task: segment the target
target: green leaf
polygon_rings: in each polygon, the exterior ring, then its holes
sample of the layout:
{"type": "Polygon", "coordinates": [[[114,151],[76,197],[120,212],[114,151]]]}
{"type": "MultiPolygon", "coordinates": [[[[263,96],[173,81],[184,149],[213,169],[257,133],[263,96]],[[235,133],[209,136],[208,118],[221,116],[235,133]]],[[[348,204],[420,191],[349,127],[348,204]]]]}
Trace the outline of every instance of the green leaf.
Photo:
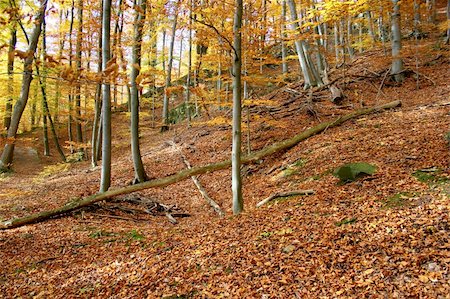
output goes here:
{"type": "Polygon", "coordinates": [[[349,163],[342,166],[336,169],[333,173],[333,175],[339,178],[341,183],[345,183],[353,181],[360,177],[374,174],[376,170],[376,166],[367,163],[361,162],[359,163],[349,163]]]}

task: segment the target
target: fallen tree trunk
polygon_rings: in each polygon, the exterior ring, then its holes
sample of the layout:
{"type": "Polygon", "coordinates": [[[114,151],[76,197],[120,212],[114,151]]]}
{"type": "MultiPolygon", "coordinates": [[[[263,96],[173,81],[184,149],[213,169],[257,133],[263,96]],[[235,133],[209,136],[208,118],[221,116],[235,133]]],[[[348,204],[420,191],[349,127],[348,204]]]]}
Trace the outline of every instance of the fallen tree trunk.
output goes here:
{"type": "MultiPolygon", "coordinates": [[[[220,170],[225,169],[231,166],[231,160],[221,161],[204,166],[187,169],[181,171],[173,175],[113,190],[102,193],[92,195],[86,198],[72,201],[63,206],[56,209],[42,212],[19,218],[11,219],[0,224],[0,230],[13,228],[41,221],[73,211],[100,201],[106,200],[118,195],[128,194],[133,192],[156,187],[163,187],[180,181],[193,176],[220,170]]],[[[324,122],[306,130],[290,139],[275,143],[261,150],[254,152],[253,154],[242,157],[242,163],[245,164],[256,162],[265,157],[280,151],[286,150],[294,146],[300,142],[325,130],[339,125],[349,120],[366,114],[396,107],[401,105],[401,101],[394,101],[386,104],[359,110],[342,116],[332,121],[324,122]]]]}
{"type": "Polygon", "coordinates": [[[282,192],[281,192],[273,194],[259,202],[256,206],[256,207],[260,207],[273,200],[277,198],[294,196],[303,195],[310,195],[314,194],[314,191],[312,190],[294,190],[296,191],[282,192]]]}

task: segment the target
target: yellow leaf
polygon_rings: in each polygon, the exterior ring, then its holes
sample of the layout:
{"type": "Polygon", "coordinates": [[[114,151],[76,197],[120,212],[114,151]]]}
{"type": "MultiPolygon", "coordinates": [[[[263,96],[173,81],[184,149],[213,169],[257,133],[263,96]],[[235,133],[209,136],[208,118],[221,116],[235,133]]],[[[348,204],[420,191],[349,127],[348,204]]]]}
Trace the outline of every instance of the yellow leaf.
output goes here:
{"type": "Polygon", "coordinates": [[[430,280],[429,279],[427,276],[423,275],[419,275],[419,280],[424,283],[426,283],[430,280]]]}

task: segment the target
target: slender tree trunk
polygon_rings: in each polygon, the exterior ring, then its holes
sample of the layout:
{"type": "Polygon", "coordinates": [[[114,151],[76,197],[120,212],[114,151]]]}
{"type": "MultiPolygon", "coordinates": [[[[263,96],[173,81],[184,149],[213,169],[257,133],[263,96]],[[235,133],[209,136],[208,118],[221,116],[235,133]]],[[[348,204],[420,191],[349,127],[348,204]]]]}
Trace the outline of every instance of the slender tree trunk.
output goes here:
{"type": "Polygon", "coordinates": [[[236,0],[236,4],[233,29],[234,33],[234,50],[233,73],[233,110],[232,143],[232,186],[233,202],[232,206],[233,214],[237,215],[242,212],[243,208],[242,185],[242,179],[240,171],[241,165],[241,116],[242,112],[241,95],[241,69],[242,65],[241,36],[242,19],[243,11],[243,0],[236,0]]]}
{"type": "MultiPolygon", "coordinates": [[[[73,129],[72,125],[73,115],[72,117],[73,109],[73,89],[71,86],[70,89],[68,97],[68,122],[67,126],[68,132],[68,136],[70,149],[70,153],[73,154],[74,153],[73,142],[73,129]]],[[[72,0],[71,14],[71,19],[69,29],[69,64],[70,68],[72,68],[73,58],[73,39],[72,35],[73,33],[74,15],[74,11],[75,7],[74,0],[72,0]]]]}
{"type": "Polygon", "coordinates": [[[183,46],[183,36],[181,33],[180,44],[179,60],[178,67],[178,74],[177,78],[181,78],[181,70],[182,62],[183,46]]]}
{"type": "MultiPolygon", "coordinates": [[[[123,0],[119,0],[117,7],[118,7],[117,14],[116,23],[115,21],[114,29],[112,45],[112,57],[116,57],[119,56],[121,62],[123,62],[123,55],[119,54],[120,55],[117,54],[122,52],[121,48],[118,47],[122,47],[121,42],[123,22],[123,12],[122,8],[123,0]]],[[[113,100],[114,106],[117,106],[117,78],[114,79],[113,90],[113,100]]],[[[130,111],[130,107],[131,103],[129,97],[128,106],[128,111],[130,111]]],[[[126,72],[126,69],[123,70],[126,72]]]]}
{"type": "Polygon", "coordinates": [[[281,35],[280,33],[281,39],[281,46],[282,66],[282,74],[285,75],[288,73],[287,54],[287,52],[285,40],[287,39],[286,32],[286,0],[282,0],[282,7],[281,28],[281,35]]]}
{"type": "Polygon", "coordinates": [[[367,11],[366,13],[368,25],[368,29],[369,35],[371,38],[373,43],[377,42],[376,41],[376,38],[373,27],[372,15],[371,11],[367,11]]]}
{"type": "Polygon", "coordinates": [[[383,6],[384,5],[380,4],[380,9],[379,26],[379,32],[380,38],[382,42],[383,52],[384,52],[384,56],[387,56],[386,39],[384,23],[384,16],[383,18],[384,11],[383,6]]]}
{"type": "Polygon", "coordinates": [[[413,4],[414,12],[414,34],[417,38],[420,32],[420,29],[419,29],[421,17],[420,10],[420,5],[419,0],[414,0],[413,4]]]}
{"type": "Polygon", "coordinates": [[[428,14],[428,22],[435,24],[436,22],[436,1],[434,0],[427,0],[426,3],[428,14]]]}
{"type": "Polygon", "coordinates": [[[161,132],[167,131],[169,128],[169,98],[168,89],[171,85],[171,77],[173,61],[173,57],[175,37],[178,17],[178,9],[179,1],[177,4],[177,9],[175,13],[172,27],[171,38],[169,49],[169,53],[166,77],[165,87],[163,99],[163,114],[162,116],[163,120],[163,124],[161,128],[161,132]]]}
{"type": "MultiPolygon", "coordinates": [[[[308,65],[308,58],[309,54],[304,51],[305,46],[303,41],[296,39],[295,41],[295,45],[300,65],[305,81],[305,89],[306,89],[312,86],[317,86],[323,82],[317,81],[312,70],[308,65]]],[[[298,16],[296,6],[294,0],[287,0],[287,3],[289,6],[291,14],[291,29],[296,32],[300,33],[300,29],[298,20],[298,16]]]]}
{"type": "Polygon", "coordinates": [[[352,19],[350,16],[347,21],[347,47],[350,59],[353,60],[354,58],[354,49],[352,43],[353,45],[353,34],[352,23],[352,19]]]}
{"type": "MultiPolygon", "coordinates": [[[[65,40],[62,27],[63,27],[63,19],[64,15],[62,9],[59,16],[59,42],[58,59],[59,63],[61,63],[65,41],[65,40]]],[[[54,116],[53,118],[56,125],[59,121],[59,103],[61,96],[61,91],[60,80],[57,80],[55,84],[56,84],[56,88],[54,102],[54,116]]]]}
{"type": "Polygon", "coordinates": [[[17,41],[17,34],[16,25],[14,24],[10,31],[11,35],[8,52],[8,63],[7,67],[8,79],[8,96],[5,109],[4,124],[5,129],[8,130],[11,123],[12,107],[14,95],[14,53],[17,41]]]}
{"type": "MultiPolygon", "coordinates": [[[[47,98],[45,84],[40,74],[39,68],[37,65],[36,68],[39,84],[41,89],[42,97],[43,110],[44,118],[48,118],[54,142],[58,152],[63,162],[66,162],[66,158],[62,148],[59,142],[59,140],[56,131],[55,126],[52,119],[49,108],[47,98]]],[[[48,140],[47,143],[48,145],[48,140]]]]}
{"type": "MultiPolygon", "coordinates": [[[[192,7],[193,9],[192,4],[193,0],[190,0],[189,24],[189,30],[188,51],[188,65],[187,69],[186,90],[186,96],[185,101],[186,111],[187,125],[189,128],[191,119],[190,110],[190,91],[191,79],[192,57],[192,7]]],[[[219,73],[220,71],[220,62],[219,64],[219,73]]],[[[219,81],[220,79],[220,74],[219,76],[219,81]]]]}
{"type": "Polygon", "coordinates": [[[130,80],[131,82],[131,150],[135,176],[134,183],[141,183],[148,179],[142,162],[139,140],[139,88],[136,79],[139,74],[141,63],[142,32],[145,19],[146,4],[146,0],[139,0],[133,4],[141,9],[136,10],[136,14],[134,26],[134,40],[132,50],[132,64],[130,80]]]}
{"type": "Polygon", "coordinates": [[[403,60],[401,56],[401,51],[402,45],[401,47],[400,14],[400,7],[399,0],[392,0],[394,5],[391,24],[392,36],[392,64],[391,73],[394,77],[395,81],[400,83],[404,81],[404,76],[402,72],[403,70],[403,60]]]}
{"type": "MultiPolygon", "coordinates": [[[[99,159],[99,147],[98,149],[99,144],[98,139],[99,141],[99,127],[101,127],[101,118],[100,118],[102,106],[102,84],[100,81],[97,85],[95,97],[95,112],[92,131],[92,137],[91,141],[92,145],[91,162],[92,167],[96,166],[99,159]]],[[[102,21],[101,23],[101,27],[98,32],[98,48],[97,53],[98,59],[97,70],[98,74],[101,74],[102,66],[102,21]]],[[[103,3],[104,2],[100,1],[100,11],[103,11],[103,3]]]]}
{"type": "Polygon", "coordinates": [[[78,0],[78,25],[76,47],[76,56],[77,76],[77,80],[75,92],[75,119],[76,135],[78,146],[78,152],[84,156],[84,150],[80,146],[83,142],[82,132],[81,117],[81,85],[80,78],[82,67],[82,50],[83,28],[83,0],[78,0]]]}
{"type": "MultiPolygon", "coordinates": [[[[101,173],[100,192],[105,192],[109,189],[111,182],[111,91],[109,78],[105,77],[102,87],[102,124],[101,128],[103,133],[102,138],[102,164],[101,173]]],[[[102,27],[102,70],[105,71],[110,58],[110,44],[111,0],[103,0],[102,27]]]]}
{"type": "Polygon", "coordinates": [[[445,39],[445,43],[448,44],[449,44],[450,40],[450,9],[450,0],[448,0],[447,3],[446,16],[447,14],[447,34],[445,39]]]}
{"type": "Polygon", "coordinates": [[[337,22],[334,23],[333,32],[334,40],[335,58],[335,63],[338,64],[340,59],[340,49],[341,45],[339,43],[339,34],[338,26],[337,22]]]}
{"type": "Polygon", "coordinates": [[[44,156],[49,156],[50,152],[48,136],[47,117],[49,115],[45,105],[46,99],[46,82],[47,72],[45,58],[46,60],[46,23],[44,18],[42,25],[42,56],[41,54],[43,65],[43,79],[39,78],[39,82],[41,87],[42,95],[42,102],[43,127],[43,134],[44,152],[44,156]]]}
{"type": "Polygon", "coordinates": [[[0,158],[0,171],[5,171],[12,162],[14,149],[14,140],[16,136],[21,118],[29,97],[30,86],[32,79],[32,64],[41,32],[41,26],[45,16],[45,12],[47,5],[47,0],[41,0],[41,4],[36,16],[32,33],[30,38],[30,42],[28,48],[28,53],[31,53],[24,59],[24,68],[21,91],[13,112],[10,126],[7,133],[7,140],[4,149],[0,158]]]}

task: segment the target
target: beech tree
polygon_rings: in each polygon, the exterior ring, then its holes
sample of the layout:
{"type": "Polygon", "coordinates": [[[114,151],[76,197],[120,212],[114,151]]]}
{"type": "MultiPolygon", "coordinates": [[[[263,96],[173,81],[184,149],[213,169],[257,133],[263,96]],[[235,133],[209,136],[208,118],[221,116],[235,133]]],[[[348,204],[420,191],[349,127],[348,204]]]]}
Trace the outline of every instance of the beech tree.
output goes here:
{"type": "Polygon", "coordinates": [[[400,5],[399,0],[392,0],[393,4],[393,10],[391,23],[392,37],[392,64],[391,73],[394,77],[395,81],[400,83],[404,81],[404,76],[402,72],[403,70],[403,60],[401,56],[401,47],[400,14],[400,5]]]}
{"type": "Polygon", "coordinates": [[[41,0],[39,9],[35,17],[34,28],[30,37],[30,40],[24,61],[21,92],[19,97],[15,105],[11,120],[11,123],[7,133],[7,141],[4,147],[4,149],[0,158],[0,172],[6,171],[9,167],[13,160],[15,141],[21,118],[29,97],[30,85],[33,78],[32,73],[33,68],[32,67],[34,57],[41,32],[48,0],[41,0]]]}
{"type": "Polygon", "coordinates": [[[132,66],[130,79],[131,87],[131,144],[132,158],[134,167],[135,179],[136,184],[144,182],[147,178],[142,161],[139,142],[139,88],[137,80],[140,71],[141,63],[141,59],[142,33],[146,10],[146,0],[138,0],[138,2],[135,1],[135,6],[136,14],[134,26],[134,41],[132,49],[132,66]]]}
{"type": "Polygon", "coordinates": [[[169,95],[170,90],[172,73],[173,60],[175,37],[177,26],[178,15],[179,1],[177,1],[173,19],[171,34],[171,38],[169,48],[169,54],[167,67],[166,74],[165,84],[165,88],[163,96],[163,110],[162,114],[163,122],[161,129],[162,132],[169,130],[169,99],[170,93],[169,95]]]}
{"type": "Polygon", "coordinates": [[[242,184],[241,169],[241,120],[242,102],[241,104],[242,93],[241,89],[242,85],[241,78],[242,64],[241,33],[243,9],[243,0],[236,0],[235,5],[236,5],[235,10],[233,30],[234,34],[233,77],[233,110],[232,133],[232,186],[233,202],[232,209],[234,215],[241,213],[243,209],[242,184]]]}
{"type": "Polygon", "coordinates": [[[103,77],[102,92],[102,160],[101,174],[100,192],[105,192],[109,189],[111,182],[111,93],[109,77],[108,78],[109,71],[108,67],[112,67],[112,64],[110,60],[110,46],[111,0],[103,0],[102,21],[102,73],[103,77]]]}
{"type": "MultiPolygon", "coordinates": [[[[17,41],[17,13],[15,13],[12,21],[12,25],[10,31],[10,38],[8,52],[7,75],[8,73],[8,92],[9,94],[6,103],[5,107],[4,126],[7,131],[9,128],[11,123],[12,107],[14,91],[14,75],[13,77],[14,69],[14,56],[15,58],[14,52],[16,47],[17,41]]],[[[11,2],[14,3],[14,1],[11,2]]]]}

